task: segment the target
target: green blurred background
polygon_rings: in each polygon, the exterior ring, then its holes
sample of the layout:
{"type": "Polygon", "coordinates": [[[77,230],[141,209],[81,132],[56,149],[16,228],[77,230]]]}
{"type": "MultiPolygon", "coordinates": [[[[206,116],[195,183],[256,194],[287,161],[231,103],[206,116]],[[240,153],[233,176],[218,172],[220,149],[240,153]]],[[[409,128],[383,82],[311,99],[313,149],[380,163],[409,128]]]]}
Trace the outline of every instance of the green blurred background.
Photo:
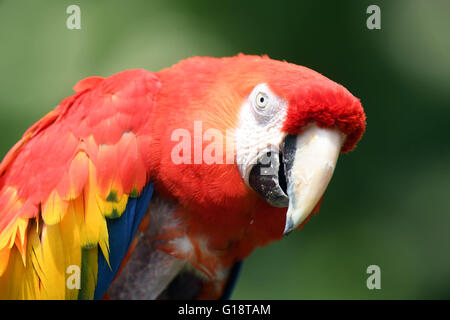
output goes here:
{"type": "Polygon", "coordinates": [[[245,264],[233,298],[240,299],[389,299],[450,298],[450,62],[450,1],[378,1],[230,1],[11,1],[0,1],[0,159],[4,156],[27,128],[72,92],[72,87],[78,80],[91,75],[107,76],[128,68],[143,68],[155,71],[191,56],[229,56],[239,53],[262,54],[309,67],[344,85],[362,101],[369,119],[366,133],[355,152],[341,157],[335,174],[324,199],[320,214],[312,219],[303,230],[267,247],[256,250],[245,264]],[[66,9],[71,3],[81,6],[81,30],[68,30],[66,9]],[[381,290],[368,290],[366,268],[373,263],[381,267],[381,290]],[[371,3],[381,7],[381,30],[368,30],[366,9],[371,3]]]}

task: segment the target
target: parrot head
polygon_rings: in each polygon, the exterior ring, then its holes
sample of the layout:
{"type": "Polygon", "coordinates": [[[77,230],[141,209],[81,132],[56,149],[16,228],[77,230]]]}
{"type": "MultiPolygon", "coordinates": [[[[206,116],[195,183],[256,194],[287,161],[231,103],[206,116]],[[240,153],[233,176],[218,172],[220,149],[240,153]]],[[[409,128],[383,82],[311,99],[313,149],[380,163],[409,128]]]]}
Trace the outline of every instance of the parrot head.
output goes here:
{"type": "Polygon", "coordinates": [[[203,225],[203,232],[241,240],[247,235],[278,238],[299,227],[310,215],[318,205],[332,176],[339,154],[353,149],[365,130],[365,115],[359,100],[343,87],[314,71],[302,66],[258,56],[240,55],[228,58],[190,58],[170,68],[160,71],[158,75],[163,84],[157,101],[162,110],[170,114],[170,120],[156,125],[161,133],[158,143],[162,151],[156,156],[162,159],[159,168],[159,189],[175,197],[196,220],[192,225],[203,225]],[[181,128],[189,132],[190,140],[185,149],[180,152],[180,136],[172,134],[181,128]],[[173,161],[173,154],[182,157],[185,161],[173,161]]]}
{"type": "Polygon", "coordinates": [[[332,176],[340,152],[350,150],[363,133],[365,125],[364,113],[358,100],[341,86],[310,70],[285,63],[275,63],[280,65],[279,72],[269,68],[271,75],[261,76],[242,105],[239,115],[239,122],[236,132],[236,151],[237,161],[242,179],[266,201],[274,207],[287,207],[284,234],[288,234],[302,223],[311,213],[322,197],[332,176]]]}

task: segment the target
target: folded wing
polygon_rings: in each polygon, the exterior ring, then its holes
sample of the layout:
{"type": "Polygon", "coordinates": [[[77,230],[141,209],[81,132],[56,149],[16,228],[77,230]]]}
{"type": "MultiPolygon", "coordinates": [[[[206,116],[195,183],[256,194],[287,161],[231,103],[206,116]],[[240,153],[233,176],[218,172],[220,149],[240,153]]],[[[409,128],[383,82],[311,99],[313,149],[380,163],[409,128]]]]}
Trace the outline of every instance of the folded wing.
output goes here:
{"type": "Polygon", "coordinates": [[[154,107],[154,96],[161,85],[155,75],[144,70],[128,70],[107,78],[93,77],[81,81],[75,86],[76,94],[63,100],[59,106],[30,128],[6,156],[0,166],[0,299],[80,299],[101,298],[117,272],[148,206],[153,190],[150,179],[149,150],[151,114],[154,107]],[[68,283],[78,266],[80,273],[80,286],[76,282],[68,283]]]}

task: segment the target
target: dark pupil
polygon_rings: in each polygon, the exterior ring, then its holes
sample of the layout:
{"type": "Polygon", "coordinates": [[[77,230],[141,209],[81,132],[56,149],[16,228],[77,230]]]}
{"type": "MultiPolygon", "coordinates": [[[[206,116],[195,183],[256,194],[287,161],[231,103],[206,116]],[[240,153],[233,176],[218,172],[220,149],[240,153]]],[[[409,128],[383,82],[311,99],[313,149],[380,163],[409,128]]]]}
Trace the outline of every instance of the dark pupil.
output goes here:
{"type": "Polygon", "coordinates": [[[264,97],[261,97],[260,100],[261,103],[265,102],[264,101],[264,97]]]}

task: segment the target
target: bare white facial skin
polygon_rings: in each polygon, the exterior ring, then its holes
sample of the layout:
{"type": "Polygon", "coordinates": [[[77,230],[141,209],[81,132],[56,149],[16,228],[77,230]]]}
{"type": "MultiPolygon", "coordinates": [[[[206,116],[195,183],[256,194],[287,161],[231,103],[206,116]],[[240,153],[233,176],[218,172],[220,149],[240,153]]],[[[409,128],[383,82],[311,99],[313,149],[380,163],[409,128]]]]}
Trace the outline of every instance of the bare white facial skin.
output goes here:
{"type": "Polygon", "coordinates": [[[278,154],[280,145],[287,134],[280,132],[286,117],[288,103],[283,99],[271,91],[267,84],[263,83],[256,86],[243,104],[239,117],[239,124],[235,134],[236,152],[236,160],[243,180],[248,184],[248,180],[251,169],[261,155],[271,151],[278,154]]]}

